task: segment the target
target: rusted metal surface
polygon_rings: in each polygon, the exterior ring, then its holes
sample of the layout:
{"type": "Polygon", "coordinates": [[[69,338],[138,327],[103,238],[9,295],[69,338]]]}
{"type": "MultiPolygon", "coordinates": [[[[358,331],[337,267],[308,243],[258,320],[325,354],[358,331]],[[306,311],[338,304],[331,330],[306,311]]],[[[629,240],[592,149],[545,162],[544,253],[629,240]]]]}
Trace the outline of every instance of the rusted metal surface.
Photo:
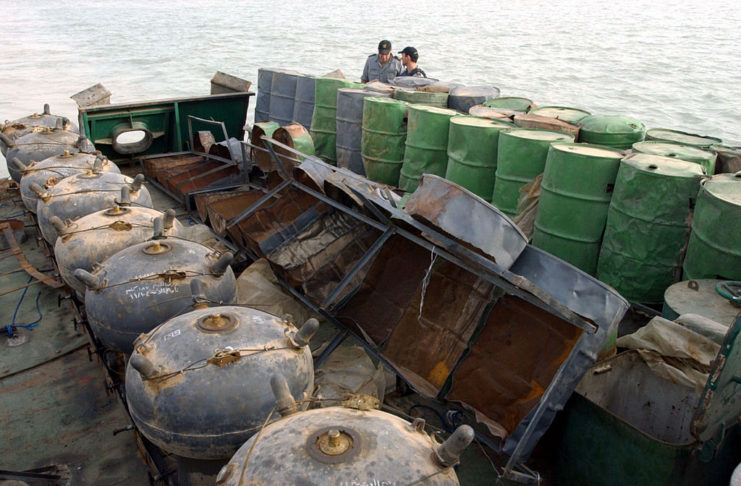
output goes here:
{"type": "Polygon", "coordinates": [[[514,262],[527,245],[527,238],[517,226],[501,212],[477,196],[455,184],[440,177],[429,174],[424,174],[417,189],[406,202],[404,210],[415,218],[431,224],[455,239],[464,243],[470,248],[491,258],[497,265],[507,270],[514,262]]]}
{"type": "Polygon", "coordinates": [[[514,116],[514,124],[519,127],[526,128],[531,128],[542,129],[566,133],[571,135],[578,140],[579,126],[555,118],[531,114],[518,114],[514,116]]]}
{"type": "Polygon", "coordinates": [[[145,175],[158,183],[176,198],[183,200],[191,193],[210,186],[240,173],[237,165],[223,162],[219,160],[210,159],[206,156],[189,153],[180,153],[163,156],[149,157],[142,159],[142,163],[145,175]]]}
{"type": "Polygon", "coordinates": [[[19,246],[14,235],[12,227],[6,222],[0,223],[0,228],[6,241],[9,243],[11,252],[15,256],[23,270],[38,281],[52,288],[60,288],[64,286],[64,284],[58,280],[40,272],[32,266],[26,258],[19,246]]]}
{"type": "Polygon", "coordinates": [[[435,255],[401,237],[391,237],[374,261],[357,291],[337,313],[339,319],[374,343],[393,364],[403,370],[405,378],[410,379],[417,388],[432,396],[436,395],[462,355],[487,304],[492,299],[493,285],[442,259],[436,259],[435,255]]]}
{"type": "Polygon", "coordinates": [[[193,164],[204,160],[204,156],[186,153],[177,154],[160,156],[154,156],[143,158],[142,162],[144,174],[148,177],[155,179],[158,173],[165,170],[189,164],[193,164]]]}
{"type": "Polygon", "coordinates": [[[524,418],[537,406],[556,373],[570,354],[581,334],[579,329],[524,301],[511,296],[506,296],[499,299],[487,317],[484,327],[471,347],[470,352],[460,363],[453,376],[452,387],[446,398],[464,403],[474,409],[490,428],[503,427],[507,434],[511,434],[524,418]]]}
{"type": "MultiPolygon", "coordinates": [[[[273,135],[274,139],[290,147],[308,155],[313,155],[314,151],[313,143],[309,132],[299,123],[293,122],[276,130],[273,135]]],[[[300,164],[304,157],[299,156],[276,145],[275,151],[284,167],[290,173],[294,167],[300,164]]],[[[278,168],[272,167],[270,170],[275,170],[278,168]]]]}
{"type": "MultiPolygon", "coordinates": [[[[317,303],[323,302],[354,265],[370,247],[380,234],[376,229],[366,227],[348,216],[334,212],[328,212],[266,256],[277,274],[295,288],[302,288],[305,294],[317,303]]],[[[355,287],[351,285],[345,289],[345,295],[355,287]]],[[[357,285],[363,277],[359,274],[356,280],[357,285]]]]}
{"type": "MultiPolygon", "coordinates": [[[[239,235],[240,233],[236,227],[228,228],[228,221],[240,214],[244,209],[253,204],[265,194],[261,191],[254,190],[245,192],[232,193],[231,197],[226,197],[215,200],[210,203],[207,208],[208,217],[211,225],[215,232],[221,236],[225,236],[228,231],[231,236],[239,235]]],[[[235,241],[242,241],[240,237],[235,241]]]]}

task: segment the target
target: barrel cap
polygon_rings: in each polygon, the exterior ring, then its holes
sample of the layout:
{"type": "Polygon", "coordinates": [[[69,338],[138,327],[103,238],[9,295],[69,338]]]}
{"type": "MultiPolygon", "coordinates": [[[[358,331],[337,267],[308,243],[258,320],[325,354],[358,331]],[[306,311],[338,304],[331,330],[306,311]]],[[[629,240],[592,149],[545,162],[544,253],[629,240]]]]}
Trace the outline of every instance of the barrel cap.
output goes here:
{"type": "Polygon", "coordinates": [[[706,161],[715,160],[716,154],[699,148],[675,143],[659,141],[645,141],[633,143],[633,148],[635,151],[657,155],[660,155],[698,163],[706,161]]]}
{"type": "Polygon", "coordinates": [[[617,151],[610,147],[593,144],[560,142],[555,142],[552,146],[554,150],[559,150],[564,152],[568,152],[587,157],[604,158],[609,158],[622,159],[625,155],[621,152],[617,151]]]}
{"type": "Polygon", "coordinates": [[[526,139],[546,141],[554,142],[559,141],[574,142],[574,137],[568,134],[544,130],[532,129],[513,129],[506,133],[508,136],[526,139]]]}
{"type": "Polygon", "coordinates": [[[543,106],[541,107],[533,108],[528,112],[532,114],[554,118],[570,123],[577,124],[584,118],[592,114],[590,112],[577,108],[558,106],[543,106]]]}
{"type": "Polygon", "coordinates": [[[483,118],[474,116],[455,116],[450,119],[451,124],[463,126],[478,127],[483,128],[508,129],[512,127],[512,125],[507,123],[487,118],[483,118]]]}
{"type": "Polygon", "coordinates": [[[482,104],[486,107],[501,108],[525,112],[525,113],[532,109],[534,105],[533,101],[527,98],[519,97],[499,97],[484,101],[482,104]]]}
{"type": "Polygon", "coordinates": [[[655,128],[647,130],[646,135],[647,140],[663,141],[683,144],[703,148],[708,148],[715,144],[723,143],[721,139],[714,137],[701,135],[669,129],[661,128],[655,128]]]}
{"type": "Polygon", "coordinates": [[[734,205],[741,207],[741,170],[737,173],[733,174],[728,173],[718,174],[707,180],[703,187],[703,190],[722,200],[734,205]]]}
{"type": "Polygon", "coordinates": [[[692,178],[702,176],[703,174],[702,166],[695,163],[673,158],[657,155],[641,153],[633,153],[623,159],[622,163],[641,171],[659,176],[669,177],[692,178]]]}
{"type": "Polygon", "coordinates": [[[581,127],[582,131],[594,132],[608,134],[641,134],[641,138],[645,131],[645,125],[640,121],[634,118],[620,115],[591,115],[581,119],[579,123],[581,127]]]}
{"type": "Polygon", "coordinates": [[[452,117],[461,114],[458,111],[450,109],[432,106],[427,105],[415,104],[410,104],[408,109],[412,110],[421,111],[429,113],[443,115],[452,117]]]}

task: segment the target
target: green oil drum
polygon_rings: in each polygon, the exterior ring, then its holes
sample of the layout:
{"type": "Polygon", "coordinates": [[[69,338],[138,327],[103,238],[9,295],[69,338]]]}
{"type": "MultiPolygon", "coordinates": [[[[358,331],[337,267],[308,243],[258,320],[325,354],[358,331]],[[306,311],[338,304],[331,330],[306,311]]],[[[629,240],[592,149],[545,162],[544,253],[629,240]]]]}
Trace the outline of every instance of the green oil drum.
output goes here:
{"type": "Polygon", "coordinates": [[[645,136],[646,129],[644,124],[638,120],[629,117],[616,115],[592,115],[582,118],[579,122],[580,128],[579,141],[585,143],[599,144],[622,150],[631,148],[634,143],[642,141],[645,136]]]}
{"type": "Polygon", "coordinates": [[[364,99],[362,124],[361,155],[366,176],[370,180],[394,186],[398,185],[400,172],[404,157],[405,145],[407,134],[407,123],[406,119],[407,103],[390,98],[370,97],[364,99]]]}
{"type": "Polygon", "coordinates": [[[456,116],[451,118],[447,151],[448,161],[445,178],[469,190],[489,202],[493,191],[497,159],[499,132],[503,130],[509,130],[512,126],[506,123],[493,120],[468,116],[456,116]]]}
{"type": "Polygon", "coordinates": [[[706,174],[713,175],[715,172],[716,153],[689,146],[682,145],[675,143],[656,141],[635,142],[632,147],[634,151],[644,153],[664,156],[700,164],[704,169],[706,174]]]}
{"type": "Polygon", "coordinates": [[[580,121],[591,114],[587,111],[577,108],[557,106],[542,106],[530,110],[529,113],[535,115],[543,116],[551,118],[555,118],[568,123],[575,124],[579,124],[580,121]]]}
{"type": "Polygon", "coordinates": [[[711,279],[698,279],[678,282],[667,288],[664,294],[664,303],[661,316],[671,321],[684,314],[696,314],[707,318],[726,326],[732,325],[741,311],[741,308],[734,306],[729,300],[720,296],[716,289],[718,285],[724,282],[723,280],[711,279]]]}
{"type": "Polygon", "coordinates": [[[554,142],[573,142],[575,137],[562,133],[530,129],[513,129],[507,132],[501,131],[499,137],[497,160],[497,167],[495,175],[495,182],[491,200],[492,204],[510,217],[514,217],[516,213],[520,187],[526,184],[543,172],[550,144],[554,142]]]}
{"type": "Polygon", "coordinates": [[[533,245],[558,257],[591,275],[595,275],[601,242],[613,188],[623,154],[608,147],[573,143],[553,143],[549,149],[541,187],[541,194],[534,226],[533,245]]]}
{"type": "Polygon", "coordinates": [[[683,266],[684,279],[718,278],[728,280],[741,280],[741,171],[734,174],[717,174],[703,184],[697,199],[689,242],[683,266]]]}
{"type": "Polygon", "coordinates": [[[411,104],[415,104],[431,106],[443,108],[447,108],[449,93],[431,92],[400,89],[394,91],[394,98],[401,101],[405,101],[411,104]]]}
{"type": "Polygon", "coordinates": [[[320,157],[326,162],[332,165],[336,165],[336,121],[337,99],[337,90],[343,88],[363,88],[362,84],[342,79],[330,78],[315,78],[315,102],[310,131],[313,139],[316,155],[320,157]]]}
{"type": "Polygon", "coordinates": [[[532,100],[521,97],[501,97],[484,101],[482,104],[486,107],[506,109],[526,113],[530,111],[535,106],[532,100]]]}
{"type": "Polygon", "coordinates": [[[645,303],[662,303],[666,288],[680,279],[682,257],[690,230],[691,204],[697,197],[703,172],[699,165],[666,157],[640,153],[635,153],[623,159],[618,172],[608,212],[608,216],[598,263],[597,278],[610,285],[630,301],[645,303]]]}
{"type": "Polygon", "coordinates": [[[446,172],[448,158],[447,153],[450,119],[459,114],[454,110],[423,105],[408,105],[408,125],[405,152],[399,180],[399,188],[411,193],[417,188],[420,176],[424,173],[432,174],[444,177],[446,172]]]}
{"type": "Polygon", "coordinates": [[[647,129],[645,140],[650,141],[660,141],[674,143],[696,147],[704,149],[710,149],[711,145],[723,143],[721,139],[713,137],[689,133],[675,130],[661,128],[647,129]]]}

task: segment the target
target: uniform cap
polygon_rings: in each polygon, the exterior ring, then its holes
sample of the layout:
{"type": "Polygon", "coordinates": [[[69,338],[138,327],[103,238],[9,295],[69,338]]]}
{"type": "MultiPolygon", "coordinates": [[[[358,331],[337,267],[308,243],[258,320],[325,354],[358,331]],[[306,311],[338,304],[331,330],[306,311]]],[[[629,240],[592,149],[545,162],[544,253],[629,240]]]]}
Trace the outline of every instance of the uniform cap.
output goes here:
{"type": "Polygon", "coordinates": [[[419,56],[416,48],[409,46],[403,49],[403,50],[398,53],[401,54],[405,54],[411,58],[413,62],[417,62],[419,56]]]}
{"type": "Polygon", "coordinates": [[[390,53],[392,48],[391,45],[390,41],[386,40],[383,40],[379,42],[378,46],[378,50],[379,54],[386,54],[390,53]]]}

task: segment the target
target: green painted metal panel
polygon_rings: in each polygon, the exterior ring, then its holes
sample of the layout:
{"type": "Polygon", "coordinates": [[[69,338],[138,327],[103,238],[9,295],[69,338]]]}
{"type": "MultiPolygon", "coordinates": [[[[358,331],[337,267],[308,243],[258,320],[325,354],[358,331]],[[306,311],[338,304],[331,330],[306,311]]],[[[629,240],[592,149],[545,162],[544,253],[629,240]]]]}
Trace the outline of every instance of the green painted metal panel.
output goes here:
{"type": "Polygon", "coordinates": [[[711,486],[727,484],[734,466],[739,462],[737,452],[741,444],[741,434],[732,430],[725,439],[713,461],[709,463],[704,462],[694,453],[696,443],[676,444],[656,440],[620,418],[594,404],[576,392],[569,401],[564,411],[564,423],[557,461],[557,470],[554,484],[566,486],[711,486]]]}
{"type": "Polygon", "coordinates": [[[545,166],[548,150],[552,142],[574,142],[574,137],[566,134],[542,130],[514,129],[507,132],[500,132],[498,144],[497,167],[495,175],[495,182],[491,200],[493,205],[511,217],[515,216],[519,195],[519,188],[529,182],[542,172],[545,166]]]}
{"type": "Polygon", "coordinates": [[[600,246],[610,201],[622,154],[607,147],[572,143],[554,143],[549,149],[542,182],[540,198],[533,236],[533,245],[554,255],[590,274],[595,276],[600,246]]]}
{"type": "Polygon", "coordinates": [[[448,160],[445,178],[462,186],[485,200],[490,200],[493,191],[497,159],[499,132],[503,130],[509,130],[513,126],[509,124],[492,120],[467,116],[457,116],[450,119],[449,137],[447,150],[448,160]]]}
{"type": "Polygon", "coordinates": [[[568,123],[577,124],[583,119],[592,114],[587,111],[577,108],[557,106],[541,106],[543,107],[532,108],[529,113],[532,114],[551,118],[555,118],[568,123]]]}
{"type": "MultiPolygon", "coordinates": [[[[150,102],[94,106],[79,108],[85,134],[106,157],[113,161],[127,160],[134,157],[189,150],[188,116],[192,115],[204,119],[223,122],[228,136],[241,140],[244,136],[244,127],[250,98],[255,93],[247,92],[174,99],[160,100],[150,102]],[[152,143],[146,150],[133,154],[121,154],[114,150],[113,141],[118,132],[133,129],[139,129],[152,132],[152,143]]],[[[210,130],[218,141],[223,139],[222,130],[214,125],[192,120],[192,131],[210,130]]]]}
{"type": "Polygon", "coordinates": [[[424,173],[432,174],[444,177],[447,167],[447,153],[450,119],[459,113],[454,110],[423,105],[408,105],[408,127],[404,158],[399,179],[399,187],[408,192],[412,192],[417,188],[420,176],[424,173]]]}
{"type": "Polygon", "coordinates": [[[721,139],[714,137],[706,136],[668,129],[661,128],[647,129],[645,140],[650,141],[661,141],[692,146],[700,148],[708,149],[713,145],[722,143],[721,139]]]}
{"type": "Polygon", "coordinates": [[[585,143],[599,144],[622,150],[626,149],[630,149],[633,144],[643,140],[645,136],[646,128],[644,124],[638,120],[630,117],[615,115],[591,115],[581,119],[578,123],[580,126],[579,141],[585,143]]]}
{"type": "Polygon", "coordinates": [[[394,91],[394,98],[398,100],[405,101],[411,104],[415,104],[431,106],[443,108],[447,108],[449,93],[430,92],[398,89],[394,91]]]}
{"type": "Polygon", "coordinates": [[[665,157],[636,153],[624,159],[619,168],[610,205],[598,264],[597,275],[600,280],[610,285],[626,298],[634,302],[661,303],[666,289],[681,277],[681,263],[690,229],[691,207],[697,197],[703,172],[699,165],[665,157]]]}
{"type": "Polygon", "coordinates": [[[398,185],[400,172],[404,157],[407,128],[406,114],[408,103],[389,98],[371,97],[364,99],[361,146],[361,154],[366,175],[369,180],[394,186],[398,185]]]}
{"type": "Polygon", "coordinates": [[[691,162],[699,164],[704,168],[706,174],[713,175],[715,171],[716,154],[699,148],[673,143],[658,141],[646,141],[633,143],[633,150],[638,152],[663,156],[691,162]]]}
{"type": "Polygon", "coordinates": [[[527,113],[535,106],[532,100],[521,97],[501,97],[484,101],[482,104],[487,107],[505,109],[527,113]]]}
{"type": "Polygon", "coordinates": [[[336,122],[337,100],[337,90],[343,88],[363,88],[362,84],[343,79],[329,78],[322,77],[315,80],[315,103],[310,132],[314,142],[315,154],[331,165],[336,165],[336,122]]]}
{"type": "Polygon", "coordinates": [[[741,172],[734,174],[717,174],[704,183],[698,196],[686,255],[683,266],[685,279],[719,278],[729,280],[741,280],[741,172]]]}

